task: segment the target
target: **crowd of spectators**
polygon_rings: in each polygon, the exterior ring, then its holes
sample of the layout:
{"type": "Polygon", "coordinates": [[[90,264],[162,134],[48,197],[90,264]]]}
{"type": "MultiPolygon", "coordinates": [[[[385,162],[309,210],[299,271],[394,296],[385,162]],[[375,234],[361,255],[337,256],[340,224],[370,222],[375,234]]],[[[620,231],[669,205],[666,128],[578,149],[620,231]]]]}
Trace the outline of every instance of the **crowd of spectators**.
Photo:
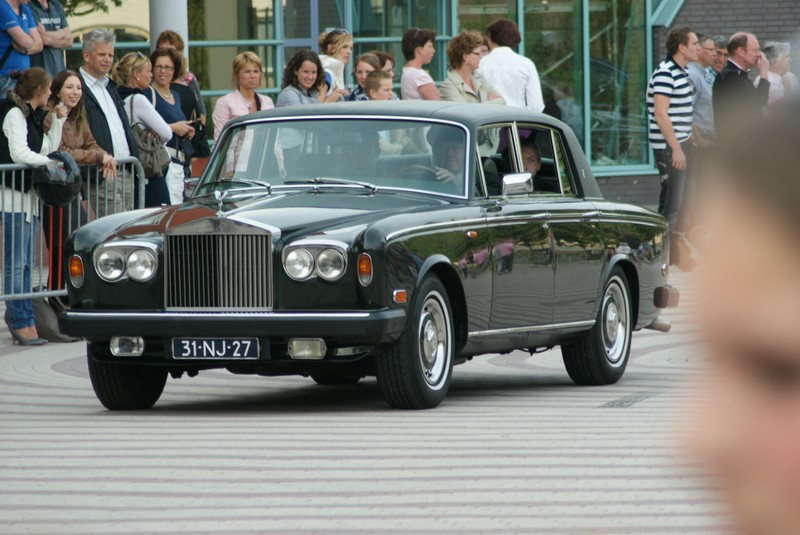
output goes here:
{"type": "Polygon", "coordinates": [[[675,27],[668,32],[666,42],[666,59],[659,64],[649,80],[646,98],[649,122],[649,139],[661,179],[661,192],[658,209],[668,219],[672,240],[670,263],[687,270],[693,269],[692,247],[687,235],[696,223],[692,218],[695,196],[712,150],[721,140],[737,134],[770,112],[770,108],[798,91],[800,84],[790,70],[790,44],[781,42],[768,42],[762,49],[756,36],[746,32],[737,32],[728,37],[699,34],[689,27],[675,27]]]}

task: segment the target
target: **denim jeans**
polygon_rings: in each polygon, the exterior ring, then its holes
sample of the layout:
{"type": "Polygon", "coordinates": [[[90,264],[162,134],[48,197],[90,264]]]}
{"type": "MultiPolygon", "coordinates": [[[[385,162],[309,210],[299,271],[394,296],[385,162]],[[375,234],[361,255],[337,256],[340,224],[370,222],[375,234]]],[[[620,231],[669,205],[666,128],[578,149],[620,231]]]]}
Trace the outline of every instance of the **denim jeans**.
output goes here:
{"type": "Polygon", "coordinates": [[[687,169],[693,165],[693,148],[690,140],[681,144],[681,148],[686,156],[687,166],[682,170],[675,169],[672,165],[672,150],[668,147],[664,150],[654,150],[655,159],[661,179],[661,191],[658,211],[668,219],[670,233],[685,232],[685,217],[682,211],[684,207],[684,198],[687,187],[687,169]]]}
{"type": "MultiPolygon", "coordinates": [[[[37,222],[34,216],[31,222],[26,221],[26,214],[21,212],[3,213],[3,244],[4,274],[3,281],[5,294],[14,294],[27,293],[31,291],[31,268],[33,256],[33,236],[37,222]]],[[[32,299],[22,299],[6,301],[6,308],[8,312],[10,327],[15,330],[35,325],[32,299]]]]}

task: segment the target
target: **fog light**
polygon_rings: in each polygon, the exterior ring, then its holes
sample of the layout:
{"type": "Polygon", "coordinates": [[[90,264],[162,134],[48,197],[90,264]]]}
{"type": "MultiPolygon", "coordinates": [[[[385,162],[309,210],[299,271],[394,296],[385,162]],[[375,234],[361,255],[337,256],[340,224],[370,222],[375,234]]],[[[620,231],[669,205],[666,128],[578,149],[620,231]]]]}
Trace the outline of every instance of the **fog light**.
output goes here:
{"type": "Polygon", "coordinates": [[[124,357],[137,357],[142,355],[144,351],[144,340],[140,337],[131,337],[121,336],[119,337],[112,337],[109,345],[112,355],[124,357]]]}
{"type": "Polygon", "coordinates": [[[318,360],[324,358],[327,348],[323,339],[291,339],[288,344],[288,353],[292,359],[303,360],[318,360]]]}

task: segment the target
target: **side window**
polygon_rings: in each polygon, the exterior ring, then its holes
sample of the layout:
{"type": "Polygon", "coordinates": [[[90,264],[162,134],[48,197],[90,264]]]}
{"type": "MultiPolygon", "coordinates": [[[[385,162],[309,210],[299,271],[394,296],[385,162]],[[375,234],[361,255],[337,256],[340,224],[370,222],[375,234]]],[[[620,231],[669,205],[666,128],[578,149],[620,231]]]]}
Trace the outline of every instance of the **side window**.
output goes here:
{"type": "Polygon", "coordinates": [[[533,175],[534,194],[543,195],[561,195],[562,193],[559,160],[563,161],[563,154],[558,154],[559,152],[554,144],[554,133],[551,129],[539,126],[521,124],[517,126],[517,131],[520,149],[519,154],[521,165],[521,172],[529,172],[533,175]]]}
{"type": "Polygon", "coordinates": [[[503,175],[515,173],[517,168],[511,148],[512,144],[513,134],[511,125],[494,125],[482,128],[478,132],[476,149],[478,153],[480,165],[480,173],[476,173],[476,180],[481,180],[481,174],[483,184],[476,184],[476,192],[486,192],[487,197],[499,197],[502,193],[502,187],[503,175]]]}

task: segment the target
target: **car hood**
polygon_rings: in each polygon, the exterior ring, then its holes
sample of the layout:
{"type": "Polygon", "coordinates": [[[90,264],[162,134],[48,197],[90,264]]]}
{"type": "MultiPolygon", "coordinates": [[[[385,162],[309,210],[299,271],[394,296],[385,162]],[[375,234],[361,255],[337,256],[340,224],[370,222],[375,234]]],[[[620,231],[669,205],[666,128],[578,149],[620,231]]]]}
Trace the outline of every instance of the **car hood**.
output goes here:
{"type": "Polygon", "coordinates": [[[220,200],[210,196],[153,212],[144,213],[117,227],[113,234],[117,238],[139,238],[174,233],[205,233],[224,230],[230,225],[246,225],[266,229],[287,239],[297,234],[310,235],[348,233],[355,227],[363,228],[394,215],[433,210],[450,205],[451,201],[431,196],[389,192],[340,192],[331,187],[331,191],[304,190],[255,195],[231,195],[220,200]]]}

